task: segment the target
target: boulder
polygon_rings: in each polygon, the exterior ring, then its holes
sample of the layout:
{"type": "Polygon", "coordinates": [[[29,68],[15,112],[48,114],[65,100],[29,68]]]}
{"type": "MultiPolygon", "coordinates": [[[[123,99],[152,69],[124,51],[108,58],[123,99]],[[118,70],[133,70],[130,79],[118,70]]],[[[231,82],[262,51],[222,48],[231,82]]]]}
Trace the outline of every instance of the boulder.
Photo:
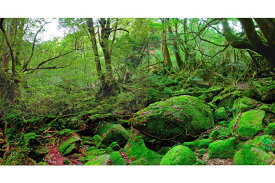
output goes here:
{"type": "Polygon", "coordinates": [[[110,126],[101,136],[103,139],[102,138],[101,143],[105,145],[109,145],[113,142],[116,141],[122,147],[126,144],[130,136],[130,132],[124,128],[124,127],[119,124],[114,124],[110,126]]]}
{"type": "Polygon", "coordinates": [[[266,151],[275,151],[275,141],[273,137],[269,135],[260,135],[262,136],[258,136],[253,139],[249,140],[246,142],[244,143],[247,145],[253,145],[253,146],[266,151]]]}
{"type": "Polygon", "coordinates": [[[229,138],[231,139],[223,140],[218,140],[214,142],[209,145],[209,158],[232,158],[234,155],[235,144],[236,138],[229,138]]]}
{"type": "Polygon", "coordinates": [[[269,123],[265,129],[265,134],[267,135],[271,135],[275,136],[275,123],[269,123]]]}
{"type": "Polygon", "coordinates": [[[234,119],[229,123],[229,127],[231,131],[234,135],[239,135],[243,137],[251,137],[255,136],[258,132],[264,129],[263,126],[263,120],[265,116],[265,111],[261,110],[251,110],[244,113],[240,113],[234,117],[234,119]]]}
{"type": "Polygon", "coordinates": [[[185,146],[179,145],[174,147],[165,154],[161,160],[160,165],[192,165],[196,163],[196,157],[193,151],[187,147],[185,146]]]}
{"type": "Polygon", "coordinates": [[[255,147],[251,145],[245,145],[241,150],[237,151],[235,155],[234,156],[234,165],[269,165],[273,162],[275,157],[273,153],[268,153],[265,151],[261,149],[255,147]]]}
{"type": "Polygon", "coordinates": [[[173,141],[184,142],[188,137],[197,135],[204,131],[209,129],[213,127],[213,115],[212,111],[208,105],[204,103],[200,100],[195,97],[184,95],[183,96],[173,97],[165,101],[157,102],[150,105],[146,108],[137,112],[130,120],[131,124],[137,129],[144,134],[158,140],[173,141]]]}
{"type": "Polygon", "coordinates": [[[125,146],[123,151],[121,152],[125,153],[128,159],[136,159],[133,162],[134,165],[158,165],[162,157],[163,156],[147,148],[141,136],[135,136],[131,138],[130,138],[125,146]]]}
{"type": "Polygon", "coordinates": [[[256,107],[257,103],[257,101],[253,99],[246,97],[241,97],[243,98],[239,98],[234,101],[233,108],[237,110],[236,111],[240,112],[244,112],[250,109],[252,109],[256,107]]]}
{"type": "Polygon", "coordinates": [[[216,111],[215,109],[214,116],[215,121],[227,120],[228,116],[228,114],[225,108],[226,107],[220,107],[222,108],[218,108],[216,111]]]}

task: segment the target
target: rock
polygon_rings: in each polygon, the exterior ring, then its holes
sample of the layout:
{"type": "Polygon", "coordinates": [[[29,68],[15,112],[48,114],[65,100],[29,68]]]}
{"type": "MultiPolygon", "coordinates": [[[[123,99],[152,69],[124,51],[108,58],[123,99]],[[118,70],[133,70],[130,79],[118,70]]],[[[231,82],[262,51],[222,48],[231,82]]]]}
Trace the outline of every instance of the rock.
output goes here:
{"type": "Polygon", "coordinates": [[[115,151],[110,154],[111,160],[113,165],[127,165],[128,163],[125,159],[121,157],[121,155],[119,151],[115,151]]]}
{"type": "Polygon", "coordinates": [[[275,114],[275,102],[273,103],[272,104],[269,109],[269,111],[270,111],[275,114]]]}
{"type": "Polygon", "coordinates": [[[264,110],[262,111],[268,112],[270,109],[271,108],[267,105],[261,105],[259,108],[259,110],[264,110]]]}
{"type": "Polygon", "coordinates": [[[256,99],[266,103],[270,103],[274,102],[275,98],[275,81],[271,78],[266,78],[252,82],[252,87],[255,91],[255,97],[256,99]]]}
{"type": "Polygon", "coordinates": [[[84,164],[87,165],[106,165],[110,164],[111,160],[111,159],[110,155],[102,155],[95,157],[91,160],[84,164]]]}
{"type": "Polygon", "coordinates": [[[235,144],[236,138],[229,138],[231,139],[223,140],[218,140],[214,142],[209,145],[209,158],[232,158],[234,155],[235,144]]]}
{"type": "Polygon", "coordinates": [[[150,105],[146,108],[136,113],[130,121],[134,127],[145,134],[149,134],[152,138],[159,140],[166,139],[173,141],[177,141],[182,142],[186,140],[190,136],[194,136],[199,134],[204,131],[213,127],[213,116],[212,111],[208,105],[204,103],[200,100],[194,97],[186,95],[177,97],[173,97],[165,101],[157,102],[150,105]]]}
{"type": "Polygon", "coordinates": [[[236,109],[237,112],[244,112],[250,109],[252,109],[256,107],[257,103],[257,101],[253,99],[246,97],[241,97],[243,98],[239,98],[234,101],[233,108],[236,109]]]}
{"type": "Polygon", "coordinates": [[[81,141],[81,139],[77,134],[73,133],[69,138],[61,143],[58,147],[58,149],[62,156],[64,156],[72,152],[73,151],[78,149],[81,141]]]}
{"type": "Polygon", "coordinates": [[[185,146],[179,145],[174,147],[165,154],[161,160],[160,165],[192,165],[196,163],[196,157],[193,151],[187,147],[185,146]]]}
{"type": "Polygon", "coordinates": [[[235,99],[241,96],[242,92],[240,91],[231,91],[233,90],[229,88],[227,89],[226,89],[218,95],[214,97],[212,101],[210,102],[213,104],[215,104],[219,107],[217,108],[226,107],[232,107],[233,104],[235,99]]]}
{"type": "Polygon", "coordinates": [[[269,123],[265,129],[265,134],[267,135],[271,135],[275,136],[275,123],[269,123]]]}
{"type": "Polygon", "coordinates": [[[233,134],[242,136],[243,137],[252,137],[256,135],[259,131],[263,130],[263,120],[265,116],[265,111],[261,110],[251,110],[244,113],[240,113],[240,114],[235,116],[233,120],[229,123],[229,127],[233,134]]]}
{"type": "Polygon", "coordinates": [[[130,136],[130,132],[123,127],[119,124],[112,124],[106,131],[106,132],[101,135],[103,139],[101,141],[102,144],[107,145],[108,145],[115,141],[122,147],[126,144],[130,136]]]}
{"type": "Polygon", "coordinates": [[[214,116],[215,121],[227,120],[228,118],[228,114],[225,108],[226,107],[222,107],[220,108],[216,110],[215,109],[214,116]]]}
{"type": "Polygon", "coordinates": [[[146,165],[144,164],[151,165],[158,165],[162,157],[163,156],[147,148],[141,136],[135,136],[131,138],[130,138],[124,148],[124,151],[121,151],[126,154],[129,159],[134,159],[139,160],[133,164],[146,165]],[[140,163],[142,164],[139,164],[140,163]]]}
{"type": "Polygon", "coordinates": [[[235,155],[234,156],[234,165],[270,165],[274,160],[274,154],[265,152],[264,150],[257,148],[251,145],[245,145],[241,150],[237,151],[235,155]]]}
{"type": "Polygon", "coordinates": [[[266,151],[275,151],[275,143],[274,138],[271,137],[273,136],[267,135],[263,135],[261,136],[256,137],[253,139],[249,140],[244,144],[249,145],[253,145],[253,146],[266,151]]]}
{"type": "Polygon", "coordinates": [[[227,138],[230,134],[230,132],[228,128],[222,127],[218,127],[212,131],[211,132],[209,135],[209,138],[214,139],[221,139],[219,140],[227,138]]]}
{"type": "Polygon", "coordinates": [[[209,144],[213,141],[210,139],[202,139],[198,140],[190,142],[185,142],[181,145],[189,147],[190,149],[194,151],[195,149],[208,148],[209,144]]]}

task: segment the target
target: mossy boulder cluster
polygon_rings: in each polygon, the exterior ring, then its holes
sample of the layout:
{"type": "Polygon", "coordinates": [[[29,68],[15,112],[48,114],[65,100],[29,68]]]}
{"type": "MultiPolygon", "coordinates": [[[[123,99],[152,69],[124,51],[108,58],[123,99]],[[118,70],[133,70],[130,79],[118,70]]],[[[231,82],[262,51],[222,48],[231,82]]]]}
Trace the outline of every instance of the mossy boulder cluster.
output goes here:
{"type": "Polygon", "coordinates": [[[200,100],[195,97],[185,95],[177,97],[173,97],[165,101],[157,102],[150,105],[146,108],[137,112],[130,121],[135,128],[144,133],[156,137],[161,140],[176,140],[180,142],[184,142],[187,138],[191,136],[195,136],[206,130],[212,128],[214,124],[213,115],[211,108],[206,104],[200,100]]]}

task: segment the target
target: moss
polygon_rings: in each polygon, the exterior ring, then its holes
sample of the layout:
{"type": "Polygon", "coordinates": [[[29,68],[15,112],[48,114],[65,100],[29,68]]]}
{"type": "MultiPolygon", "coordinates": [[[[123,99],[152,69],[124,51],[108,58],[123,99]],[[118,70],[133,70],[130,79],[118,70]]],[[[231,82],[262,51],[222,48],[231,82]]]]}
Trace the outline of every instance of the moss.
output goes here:
{"type": "Polygon", "coordinates": [[[236,138],[229,138],[231,139],[223,140],[218,140],[214,142],[209,145],[209,158],[232,158],[234,155],[235,144],[236,138]]]}
{"type": "Polygon", "coordinates": [[[198,158],[196,163],[194,164],[197,165],[206,165],[207,163],[207,162],[198,158]]]}
{"type": "Polygon", "coordinates": [[[162,147],[159,151],[158,149],[158,153],[162,155],[166,154],[171,148],[172,147],[162,147]]]}
{"type": "Polygon", "coordinates": [[[27,155],[28,155],[29,151],[29,149],[18,147],[14,147],[16,148],[13,148],[7,153],[4,154],[4,163],[2,164],[7,165],[28,165],[28,159],[29,159],[27,155]]]}
{"type": "Polygon", "coordinates": [[[105,145],[108,145],[115,141],[121,146],[124,146],[129,138],[130,136],[130,132],[120,125],[118,124],[114,124],[110,126],[106,132],[102,134],[102,139],[101,143],[105,145]]]}
{"type": "Polygon", "coordinates": [[[119,150],[120,148],[120,144],[119,146],[118,142],[113,142],[106,148],[106,152],[110,152],[119,150]]]}
{"type": "Polygon", "coordinates": [[[95,157],[91,160],[90,160],[86,163],[84,164],[87,165],[105,165],[110,164],[108,163],[112,160],[111,159],[110,155],[101,155],[96,157],[95,157]]]}
{"type": "Polygon", "coordinates": [[[251,110],[244,113],[242,113],[236,116],[235,117],[229,124],[229,128],[230,128],[233,134],[239,135],[245,137],[252,137],[256,135],[259,131],[263,130],[263,125],[262,123],[265,116],[265,111],[259,110],[251,110]]]}
{"type": "Polygon", "coordinates": [[[191,141],[193,142],[184,142],[182,145],[187,147],[191,149],[192,151],[196,151],[195,150],[197,146],[197,142],[195,141],[191,141]]]}
{"type": "Polygon", "coordinates": [[[241,97],[243,98],[239,98],[234,101],[233,108],[234,108],[239,112],[244,112],[255,107],[256,107],[257,103],[257,101],[253,99],[246,97],[241,97]]]}
{"type": "Polygon", "coordinates": [[[270,111],[275,114],[275,102],[273,103],[272,104],[269,109],[269,111],[270,111]]]}
{"type": "Polygon", "coordinates": [[[264,111],[267,112],[271,109],[270,108],[268,105],[261,105],[259,108],[259,109],[264,111]]]}
{"type": "Polygon", "coordinates": [[[212,111],[209,106],[205,104],[200,100],[194,97],[190,96],[184,95],[185,96],[173,97],[165,101],[157,102],[150,105],[146,108],[135,113],[134,117],[130,119],[130,122],[137,128],[146,133],[161,139],[171,139],[179,141],[185,141],[189,133],[191,135],[196,135],[204,131],[213,127],[213,116],[212,111]]]}
{"type": "Polygon", "coordinates": [[[211,103],[216,104],[217,104],[218,108],[223,107],[232,107],[233,104],[235,99],[240,96],[242,92],[238,91],[232,91],[234,92],[229,91],[231,90],[230,88],[225,90],[219,95],[215,96],[211,102],[211,103]]]}
{"type": "Polygon", "coordinates": [[[202,140],[198,140],[197,143],[197,148],[208,148],[209,144],[213,141],[210,139],[200,139],[202,140]]]}
{"type": "Polygon", "coordinates": [[[269,123],[265,129],[265,134],[267,135],[271,135],[275,136],[275,123],[269,123]]]}
{"type": "Polygon", "coordinates": [[[161,160],[160,165],[191,165],[195,163],[196,163],[196,157],[193,151],[187,147],[185,146],[179,145],[174,147],[165,154],[161,160]]]}
{"type": "Polygon", "coordinates": [[[159,164],[160,161],[162,157],[163,156],[147,148],[141,136],[135,136],[128,140],[127,144],[125,145],[124,150],[123,152],[127,154],[128,158],[142,159],[146,160],[143,162],[146,164],[154,165],[159,164]]]}
{"type": "Polygon", "coordinates": [[[267,165],[271,164],[274,159],[274,154],[268,153],[263,150],[262,150],[251,145],[245,145],[241,150],[237,151],[235,155],[234,156],[234,165],[267,165]]]}
{"type": "Polygon", "coordinates": [[[225,120],[228,119],[228,114],[225,108],[226,107],[222,107],[220,108],[216,110],[215,109],[214,116],[215,121],[225,120]]]}
{"type": "Polygon", "coordinates": [[[122,158],[119,151],[115,151],[110,154],[111,160],[113,165],[127,165],[128,164],[126,160],[122,158]]]}
{"type": "Polygon", "coordinates": [[[65,141],[61,143],[62,144],[58,146],[58,149],[63,156],[64,156],[70,153],[74,150],[75,150],[79,147],[80,143],[81,140],[79,136],[75,134],[72,135],[72,136],[65,141]]]}
{"type": "Polygon", "coordinates": [[[261,149],[267,151],[274,151],[275,149],[275,143],[274,138],[271,137],[273,136],[266,135],[262,135],[250,140],[245,143],[247,145],[253,145],[253,146],[261,149]]]}
{"type": "Polygon", "coordinates": [[[228,128],[222,127],[218,127],[218,128],[210,132],[212,133],[209,134],[209,138],[214,139],[223,139],[228,138],[228,137],[230,134],[230,132],[228,128]]]}

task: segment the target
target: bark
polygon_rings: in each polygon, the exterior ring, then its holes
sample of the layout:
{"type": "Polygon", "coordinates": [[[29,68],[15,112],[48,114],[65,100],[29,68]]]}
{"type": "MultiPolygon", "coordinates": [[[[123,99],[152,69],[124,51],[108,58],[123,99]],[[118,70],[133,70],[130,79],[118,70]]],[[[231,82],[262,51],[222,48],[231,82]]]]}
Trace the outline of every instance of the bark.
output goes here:
{"type": "MultiPolygon", "coordinates": [[[[180,55],[178,46],[176,41],[174,40],[176,39],[173,39],[172,44],[175,57],[179,68],[181,69],[183,65],[183,63],[180,55]]],[[[168,23],[168,31],[172,36],[173,34],[173,32],[170,25],[168,23]]],[[[176,33],[177,31],[177,25],[176,27],[176,33]]]]}
{"type": "Polygon", "coordinates": [[[162,53],[164,60],[164,64],[167,68],[168,66],[169,71],[172,67],[172,64],[169,51],[167,44],[167,31],[166,33],[167,25],[167,19],[165,18],[162,20],[163,24],[162,40],[161,44],[162,52],[162,53]]]}
{"type": "Polygon", "coordinates": [[[100,79],[101,84],[104,85],[105,83],[105,76],[103,74],[101,65],[99,55],[97,44],[96,35],[94,27],[93,19],[91,18],[89,19],[88,19],[86,23],[87,23],[89,33],[90,33],[91,38],[90,40],[92,44],[92,47],[94,55],[94,61],[96,65],[97,74],[99,79],[100,79]]]}
{"type": "Polygon", "coordinates": [[[223,19],[222,23],[223,27],[224,35],[226,39],[232,47],[242,49],[248,49],[253,51],[261,55],[266,58],[266,59],[269,63],[270,67],[273,68],[275,67],[275,50],[273,44],[274,46],[274,36],[275,35],[271,34],[275,32],[274,25],[274,23],[270,23],[273,21],[267,20],[259,20],[259,19],[255,22],[259,22],[259,26],[264,35],[268,41],[268,43],[265,43],[265,41],[259,35],[256,30],[256,28],[254,24],[253,19],[247,18],[240,18],[239,20],[244,30],[245,36],[245,38],[242,38],[235,35],[230,28],[227,20],[223,19]]]}

